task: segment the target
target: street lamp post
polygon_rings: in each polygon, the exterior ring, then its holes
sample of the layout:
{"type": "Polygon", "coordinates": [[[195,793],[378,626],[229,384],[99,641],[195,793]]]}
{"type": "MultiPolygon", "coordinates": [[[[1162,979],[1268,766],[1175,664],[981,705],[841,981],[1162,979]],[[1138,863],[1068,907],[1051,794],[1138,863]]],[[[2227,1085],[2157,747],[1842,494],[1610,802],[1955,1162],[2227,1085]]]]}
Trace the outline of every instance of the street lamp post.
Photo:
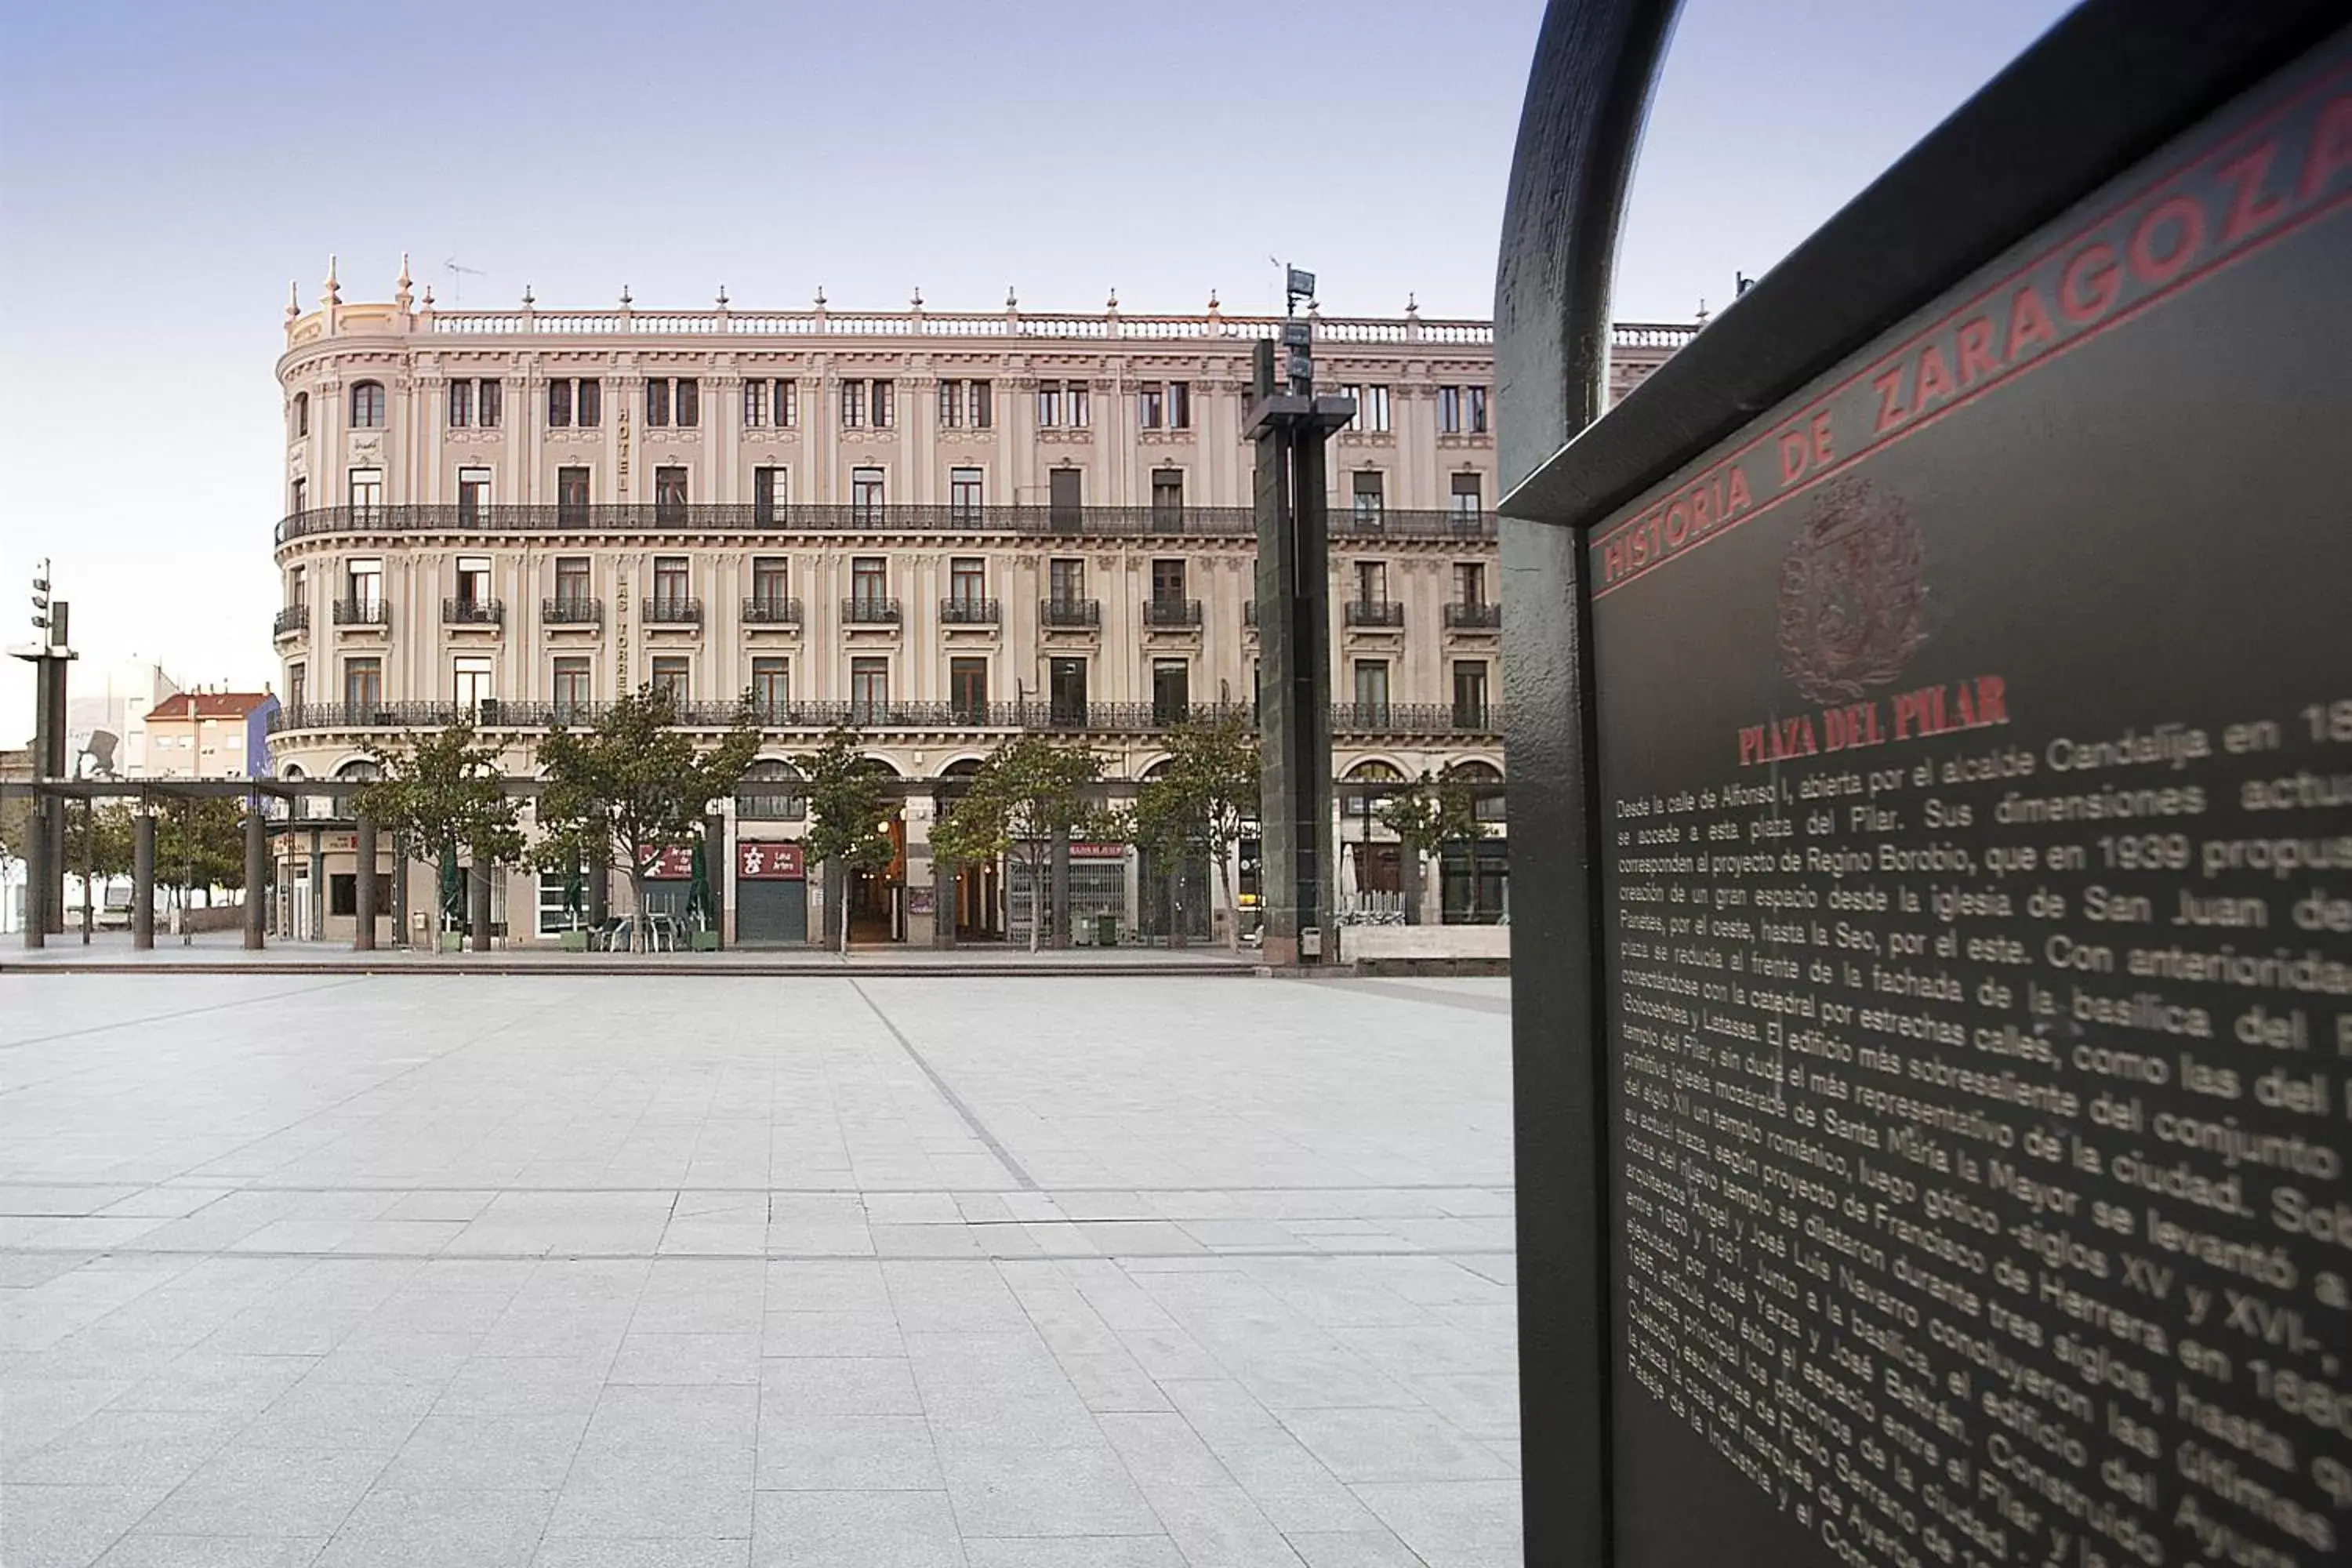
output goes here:
{"type": "MultiPolygon", "coordinates": [[[[68,646],[68,605],[50,599],[50,562],[42,559],[33,580],[31,624],[36,636],[31,643],[11,649],[11,655],[36,667],[36,730],[33,767],[35,784],[61,781],[67,776],[66,668],[77,656],[68,646]]],[[[62,802],[51,795],[37,794],[32,805],[26,848],[27,878],[23,942],[27,950],[43,948],[48,932],[63,931],[64,822],[62,802]]]]}

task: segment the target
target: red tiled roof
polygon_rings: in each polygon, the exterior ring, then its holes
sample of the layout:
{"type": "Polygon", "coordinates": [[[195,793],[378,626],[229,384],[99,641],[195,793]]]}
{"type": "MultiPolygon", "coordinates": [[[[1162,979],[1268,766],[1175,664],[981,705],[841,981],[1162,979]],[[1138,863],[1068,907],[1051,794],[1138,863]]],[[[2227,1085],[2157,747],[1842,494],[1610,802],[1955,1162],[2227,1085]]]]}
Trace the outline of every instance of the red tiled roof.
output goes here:
{"type": "Polygon", "coordinates": [[[270,693],[214,692],[180,693],[160,702],[147,716],[148,721],[200,719],[242,719],[272,699],[270,693]]]}

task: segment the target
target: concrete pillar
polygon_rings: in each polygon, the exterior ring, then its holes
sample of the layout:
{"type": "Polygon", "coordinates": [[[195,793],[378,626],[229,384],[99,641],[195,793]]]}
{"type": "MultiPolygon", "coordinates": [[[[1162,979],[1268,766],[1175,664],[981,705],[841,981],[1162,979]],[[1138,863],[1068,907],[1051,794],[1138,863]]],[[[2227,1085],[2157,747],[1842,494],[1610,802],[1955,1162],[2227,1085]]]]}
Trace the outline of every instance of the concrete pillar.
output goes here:
{"type": "Polygon", "coordinates": [[[1072,942],[1072,922],[1070,913],[1070,838],[1066,828],[1056,828],[1052,837],[1050,849],[1051,923],[1048,945],[1058,950],[1070,948],[1072,942]]]}
{"type": "Polygon", "coordinates": [[[154,882],[156,847],[156,817],[142,804],[134,817],[134,858],[131,911],[133,950],[152,950],[154,945],[154,882]]]}
{"type": "Polygon", "coordinates": [[[255,952],[265,947],[266,893],[269,879],[266,812],[261,795],[248,796],[246,824],[244,948],[255,952]]]}
{"type": "Polygon", "coordinates": [[[37,795],[31,803],[25,855],[27,873],[25,892],[23,944],[26,950],[44,949],[48,921],[44,891],[50,879],[50,838],[47,826],[45,798],[37,795]]]}
{"type": "Polygon", "coordinates": [[[409,945],[408,926],[408,864],[404,841],[395,834],[392,847],[393,869],[391,874],[390,919],[393,945],[396,948],[409,945]]]}
{"type": "Polygon", "coordinates": [[[478,858],[467,869],[468,920],[471,934],[470,947],[475,952],[491,951],[491,894],[489,868],[478,858]]]}
{"type": "Polygon", "coordinates": [[[588,916],[592,926],[600,926],[610,918],[610,853],[608,845],[601,840],[590,858],[586,869],[588,916]]]}
{"type": "Polygon", "coordinates": [[[733,867],[728,853],[725,823],[720,814],[709,811],[704,817],[703,827],[706,863],[709,879],[710,915],[711,928],[719,934],[722,949],[727,945],[726,933],[727,883],[733,867]]]}
{"type": "Polygon", "coordinates": [[[377,944],[378,879],[377,875],[377,828],[373,817],[363,811],[355,813],[355,925],[352,946],[354,951],[373,951],[377,944]]]}

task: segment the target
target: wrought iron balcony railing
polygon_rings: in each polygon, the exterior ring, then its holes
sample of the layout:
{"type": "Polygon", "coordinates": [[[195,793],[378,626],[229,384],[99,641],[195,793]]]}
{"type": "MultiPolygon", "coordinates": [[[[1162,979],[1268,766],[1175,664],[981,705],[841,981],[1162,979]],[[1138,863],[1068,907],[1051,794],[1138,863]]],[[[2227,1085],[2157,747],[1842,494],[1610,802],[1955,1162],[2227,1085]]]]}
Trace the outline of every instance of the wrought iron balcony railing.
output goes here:
{"type": "Polygon", "coordinates": [[[1176,598],[1153,595],[1143,602],[1145,626],[1152,627],[1173,628],[1198,627],[1202,622],[1202,601],[1196,598],[1176,598]]]}
{"type": "Polygon", "coordinates": [[[1098,628],[1100,622],[1100,605],[1098,600],[1090,598],[1077,599],[1047,598],[1040,601],[1040,621],[1043,626],[1052,628],[1098,628]]]}
{"type": "Polygon", "coordinates": [[[347,597],[334,601],[332,619],[337,626],[384,626],[389,625],[389,603],[380,598],[370,599],[347,597]]]}
{"type": "Polygon", "coordinates": [[[991,597],[950,596],[940,602],[940,618],[943,625],[992,626],[1001,623],[1001,600],[991,597]]]}
{"type": "Polygon", "coordinates": [[[1350,600],[1345,605],[1344,621],[1348,626],[1372,628],[1402,628],[1404,623],[1404,605],[1400,600],[1350,600]]]}
{"type": "Polygon", "coordinates": [[[748,596],[742,601],[741,611],[742,620],[746,625],[798,626],[803,621],[802,601],[796,597],[772,595],[748,596]]]}
{"type": "Polygon", "coordinates": [[[844,624],[866,626],[897,626],[902,621],[901,601],[894,597],[856,595],[842,601],[841,614],[844,624]]]}
{"type": "MultiPolygon", "coordinates": [[[[1255,516],[1248,507],[1105,507],[904,505],[794,505],[618,503],[587,506],[556,503],[470,507],[439,504],[316,508],[288,515],[275,528],[278,544],[313,535],[635,534],[666,532],[730,536],[825,533],[887,534],[992,533],[1018,535],[1253,538],[1255,516]]],[[[1334,513],[1330,528],[1335,538],[1491,541],[1496,531],[1492,515],[1393,510],[1376,515],[1334,513]]]]}
{"type": "Polygon", "coordinates": [[[1450,602],[1444,605],[1444,624],[1448,628],[1486,630],[1500,628],[1501,624],[1501,607],[1499,603],[1450,602]]]}
{"type": "Polygon", "coordinates": [[[310,625],[310,613],[308,605],[292,605],[280,609],[273,619],[273,637],[282,637],[293,632],[307,630],[310,625]]]}
{"type": "MultiPolygon", "coordinates": [[[[1252,713],[1249,704],[1059,701],[1047,699],[1012,702],[803,700],[680,703],[676,717],[684,727],[726,729],[746,714],[761,729],[819,731],[839,725],[928,731],[1056,730],[1107,733],[1150,733],[1184,719],[1252,713]]],[[[447,701],[392,700],[295,704],[276,709],[269,721],[272,732],[440,728],[469,717],[485,728],[524,730],[593,724],[614,706],[608,700],[545,701],[492,700],[473,710],[447,701]]],[[[1342,734],[1491,735],[1501,732],[1502,714],[1499,707],[1444,704],[1341,704],[1331,709],[1332,731],[1342,734]]]]}
{"type": "Polygon", "coordinates": [[[503,603],[497,599],[483,600],[461,598],[445,598],[442,603],[442,620],[445,625],[478,625],[499,626],[503,624],[503,603]]]}
{"type": "Polygon", "coordinates": [[[647,625],[700,625],[703,620],[703,603],[698,596],[653,596],[642,601],[642,619],[647,625]]]}
{"type": "Polygon", "coordinates": [[[542,624],[553,626],[601,625],[603,618],[603,605],[601,599],[579,595],[560,595],[542,600],[542,624]]]}

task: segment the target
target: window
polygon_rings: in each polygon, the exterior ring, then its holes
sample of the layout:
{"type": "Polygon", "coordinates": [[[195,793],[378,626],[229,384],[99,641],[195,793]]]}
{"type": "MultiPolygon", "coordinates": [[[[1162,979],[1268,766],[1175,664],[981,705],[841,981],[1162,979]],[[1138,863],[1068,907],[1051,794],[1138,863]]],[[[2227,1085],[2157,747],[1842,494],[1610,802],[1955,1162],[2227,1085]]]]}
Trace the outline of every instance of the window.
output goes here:
{"type": "Polygon", "coordinates": [[[841,406],[840,423],[844,428],[858,428],[865,425],[866,383],[863,379],[844,380],[840,386],[841,406]]]}
{"type": "Polygon", "coordinates": [[[1187,429],[1191,428],[1190,382],[1169,382],[1167,387],[1168,427],[1171,429],[1187,429]]]}
{"type": "Polygon", "coordinates": [[[690,428],[698,426],[698,381],[690,377],[652,377],[646,384],[646,423],[648,426],[690,428]]]}
{"type": "Polygon", "coordinates": [[[1382,604],[1387,600],[1385,562],[1360,561],[1355,563],[1357,603],[1364,605],[1382,604]]]}
{"type": "Polygon", "coordinates": [[[979,380],[964,381],[949,379],[939,383],[939,421],[942,428],[969,427],[984,430],[992,426],[992,383],[979,380]]]}
{"type": "Polygon", "coordinates": [[[1041,427],[1087,428],[1088,422],[1088,384],[1082,382],[1041,382],[1038,390],[1038,423],[1041,427]]]}
{"type": "Polygon", "coordinates": [[[344,703],[350,707],[363,713],[380,708],[383,699],[382,660],[379,657],[348,658],[343,662],[344,703]]]}
{"type": "Polygon", "coordinates": [[[293,434],[296,438],[307,437],[310,432],[310,395],[306,391],[295,394],[292,404],[292,416],[293,434]]]}
{"type": "Polygon", "coordinates": [[[1048,661],[1049,719],[1052,723],[1062,725],[1084,724],[1087,710],[1087,661],[1082,658],[1055,658],[1048,661]]]}
{"type": "Polygon", "coordinates": [[[491,563],[488,557],[461,556],[457,559],[456,576],[457,596],[461,606],[475,607],[488,604],[491,598],[491,563]]]}
{"type": "Polygon", "coordinates": [[[654,557],[654,599],[657,614],[674,613],[681,609],[690,595],[688,558],[681,555],[666,555],[654,557]]]}
{"type": "Polygon", "coordinates": [[[491,501],[492,470],[484,467],[467,467],[457,469],[457,500],[460,523],[469,526],[478,526],[484,521],[485,510],[491,501]]]}
{"type": "Polygon", "coordinates": [[[1078,558],[1055,558],[1048,561],[1049,598],[1055,605],[1075,604],[1086,597],[1086,579],[1085,562],[1078,558]]]}
{"type": "Polygon", "coordinates": [[[307,667],[300,663],[289,664],[287,670],[288,692],[287,707],[298,711],[305,706],[307,695],[307,667]]]}
{"type": "Polygon", "coordinates": [[[1481,476],[1474,472],[1454,474],[1451,480],[1451,512],[1455,519],[1475,519],[1481,516],[1483,510],[1481,476]]]}
{"type": "Polygon", "coordinates": [[[579,926],[587,917],[585,885],[574,895],[571,875],[562,870],[541,872],[537,879],[536,934],[541,937],[558,936],[579,926]]]}
{"type": "Polygon", "coordinates": [[[558,720],[575,720],[584,715],[592,700],[591,659],[583,655],[555,658],[552,669],[552,694],[558,720]]]}
{"type": "Polygon", "coordinates": [[[950,470],[950,499],[951,515],[954,521],[963,526],[976,526],[981,522],[982,514],[983,475],[981,469],[974,468],[958,468],[950,470]]]}
{"type": "Polygon", "coordinates": [[[852,598],[860,605],[877,605],[887,598],[887,560],[878,556],[858,556],[852,560],[852,598]]]}
{"type": "Polygon", "coordinates": [[[1044,428],[1058,427],[1062,423],[1062,396],[1060,384],[1056,383],[1040,383],[1037,393],[1037,424],[1044,428]]]}
{"type": "Polygon", "coordinates": [[[950,660],[950,702],[955,721],[966,724],[986,723],[988,700],[987,659],[981,658],[955,658],[950,660]]]}
{"type": "Polygon", "coordinates": [[[660,466],[655,469],[655,497],[657,522],[668,525],[681,525],[686,520],[688,493],[688,469],[683,466],[660,466]]]}
{"type": "Polygon", "coordinates": [[[1356,384],[1344,386],[1341,392],[1356,403],[1356,412],[1348,427],[1360,432],[1384,433],[1391,429],[1390,388],[1384,384],[1356,384]]]}
{"type": "Polygon", "coordinates": [[[1162,384],[1150,382],[1139,387],[1137,393],[1137,412],[1139,427],[1149,430],[1162,428],[1165,416],[1165,395],[1162,384]]]}
{"type": "Polygon", "coordinates": [[[1181,602],[1186,597],[1186,561],[1181,558],[1158,558],[1151,563],[1151,598],[1158,603],[1181,602]]]}
{"type": "Polygon", "coordinates": [[[1049,523],[1053,528],[1075,531],[1080,526],[1082,519],[1082,471],[1074,468],[1058,468],[1049,471],[1049,523]]]}
{"type": "Polygon", "coordinates": [[[1181,527],[1184,502],[1184,471],[1180,468],[1160,468],[1153,471],[1151,478],[1151,510],[1153,525],[1159,527],[1181,527]]]}
{"type": "Polygon", "coordinates": [[[781,721],[786,714],[789,703],[789,661],[782,657],[757,657],[751,660],[751,700],[760,715],[770,721],[781,721]]]}
{"type": "Polygon", "coordinates": [[[880,521],[885,501],[885,473],[880,468],[860,467],[852,470],[852,501],[854,521],[860,524],[875,524],[880,521]]]}
{"type": "Polygon", "coordinates": [[[1482,728],[1486,722],[1487,695],[1487,667],[1484,661],[1457,661],[1453,665],[1454,723],[1460,728],[1482,728]]]}
{"type": "Polygon", "coordinates": [[[772,526],[780,521],[789,495],[789,470],[781,467],[763,466],[755,468],[753,474],[754,521],[761,526],[772,526]]]}
{"type": "Polygon", "coordinates": [[[556,490],[559,525],[569,528],[584,527],[588,521],[591,495],[591,470],[585,466],[566,466],[558,468],[556,490]]]}
{"type": "Polygon", "coordinates": [[[770,419],[771,395],[770,382],[759,379],[746,379],[742,384],[742,424],[745,428],[760,428],[767,426],[770,419]]]}
{"type": "Polygon", "coordinates": [[[601,381],[597,378],[581,378],[576,382],[575,397],[575,423],[582,428],[597,428],[601,423],[601,381]]]}
{"type": "Polygon", "coordinates": [[[1066,410],[1070,428],[1084,429],[1089,426],[1088,388],[1085,383],[1071,382],[1066,386],[1066,410]]]}
{"type": "Polygon", "coordinates": [[[752,561],[752,597],[761,605],[780,610],[790,597],[789,558],[782,556],[758,556],[752,561]]]}
{"type": "Polygon", "coordinates": [[[986,598],[985,561],[977,557],[955,557],[950,559],[950,598],[961,606],[976,605],[986,598]]]}
{"type": "Polygon", "coordinates": [[[1389,705],[1389,689],[1390,666],[1387,660],[1356,660],[1354,667],[1355,704],[1367,714],[1384,714],[1389,705]]]}
{"type": "Polygon", "coordinates": [[[555,561],[555,597],[560,605],[584,605],[591,597],[591,559],[585,555],[558,556],[555,561]]]}
{"type": "Polygon", "coordinates": [[[477,427],[484,429],[496,429],[502,424],[502,382],[490,378],[482,378],[477,382],[474,400],[477,427]]]}
{"type": "Polygon", "coordinates": [[[355,917],[357,913],[357,900],[356,896],[357,878],[355,873],[335,873],[329,876],[329,915],[340,917],[355,917]]]}
{"type": "Polygon", "coordinates": [[[1484,565],[1477,563],[1463,563],[1455,564],[1454,573],[1458,601],[1465,606],[1481,607],[1486,604],[1484,565]]]}
{"type": "Polygon", "coordinates": [[[656,695],[666,699],[674,705],[683,704],[687,700],[689,682],[690,662],[686,656],[657,656],[651,660],[651,687],[656,695]]]}
{"type": "Polygon", "coordinates": [[[797,427],[797,381],[778,378],[773,384],[772,405],[774,424],[779,428],[797,427]]]}
{"type": "Polygon", "coordinates": [[[895,384],[891,380],[852,378],[841,382],[841,424],[844,428],[858,428],[869,425],[875,428],[889,428],[895,424],[895,384]]]}
{"type": "Polygon", "coordinates": [[[1482,434],[1487,431],[1486,388],[1483,385],[1447,385],[1439,387],[1440,433],[1448,435],[1482,434]]]}
{"type": "Polygon", "coordinates": [[[291,480],[289,495],[291,513],[299,514],[307,510],[307,478],[297,477],[291,480]]]}
{"type": "Polygon", "coordinates": [[[386,403],[384,389],[381,383],[370,380],[355,383],[351,391],[351,424],[353,428],[380,428],[384,426],[386,403]]]}
{"type": "Polygon", "coordinates": [[[447,412],[447,424],[452,429],[468,427],[473,422],[475,384],[471,379],[451,379],[446,384],[447,412]]]}
{"type": "Polygon", "coordinates": [[[1353,515],[1359,522],[1377,525],[1384,515],[1384,476],[1377,470],[1365,470],[1351,475],[1353,515]]]}
{"type": "Polygon", "coordinates": [[[573,409],[572,381],[563,378],[556,378],[548,383],[547,425],[551,428],[569,427],[572,424],[573,409]]]}
{"type": "Polygon", "coordinates": [[[346,563],[345,597],[348,602],[373,613],[380,609],[383,602],[383,563],[380,558],[354,558],[346,563]]]}
{"type": "Polygon", "coordinates": [[[352,468],[348,474],[348,503],[354,510],[368,511],[381,508],[383,503],[383,480],[381,468],[352,468]]]}
{"type": "Polygon", "coordinates": [[[851,660],[851,696],[854,722],[876,722],[883,717],[888,702],[888,666],[886,658],[860,657],[851,660]]]}
{"type": "Polygon", "coordinates": [[[891,428],[895,422],[895,385],[891,380],[876,380],[871,384],[870,408],[874,426],[877,428],[891,428]]]}
{"type": "Polygon", "coordinates": [[[790,428],[797,425],[797,382],[787,379],[752,378],[743,383],[743,423],[746,428],[790,428]]]}
{"type": "Polygon", "coordinates": [[[468,715],[478,715],[484,704],[493,700],[491,660],[486,657],[459,657],[453,663],[453,699],[460,712],[468,715]]]}
{"type": "Polygon", "coordinates": [[[1154,659],[1152,669],[1152,705],[1154,724],[1166,725],[1181,722],[1187,715],[1189,705],[1189,661],[1180,658],[1154,659]]]}

